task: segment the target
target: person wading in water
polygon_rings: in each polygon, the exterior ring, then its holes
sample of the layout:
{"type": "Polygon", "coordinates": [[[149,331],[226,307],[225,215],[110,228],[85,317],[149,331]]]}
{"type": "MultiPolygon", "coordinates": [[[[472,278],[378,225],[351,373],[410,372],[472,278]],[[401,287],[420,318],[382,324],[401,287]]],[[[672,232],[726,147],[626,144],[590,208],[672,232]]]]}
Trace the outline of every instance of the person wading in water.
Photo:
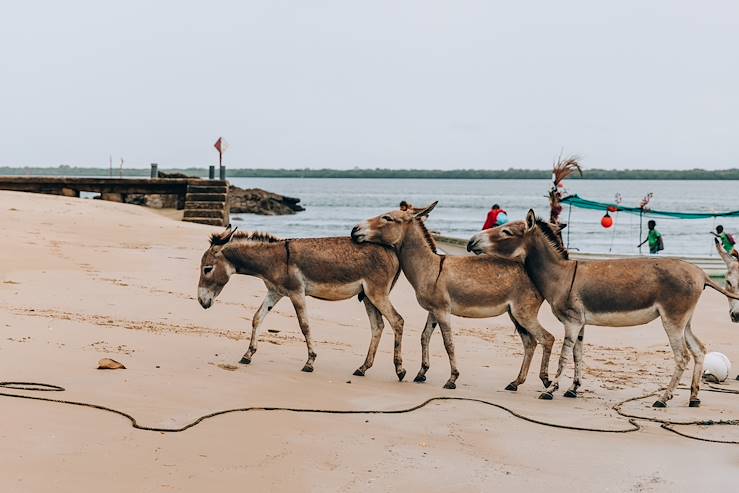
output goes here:
{"type": "Polygon", "coordinates": [[[507,211],[500,208],[499,204],[494,204],[491,209],[488,213],[484,224],[482,228],[483,230],[495,227],[504,224],[507,220],[507,211]]]}
{"type": "Polygon", "coordinates": [[[720,240],[724,250],[729,254],[735,253],[733,254],[736,255],[735,250],[735,244],[736,242],[733,236],[729,233],[725,232],[722,225],[718,225],[716,228],[716,232],[712,233],[716,238],[720,240]]]}
{"type": "Polygon", "coordinates": [[[648,227],[649,231],[646,239],[639,244],[638,247],[641,247],[643,244],[648,242],[649,246],[650,254],[658,254],[660,250],[664,250],[664,245],[661,233],[656,230],[656,222],[653,220],[648,220],[648,227]]]}

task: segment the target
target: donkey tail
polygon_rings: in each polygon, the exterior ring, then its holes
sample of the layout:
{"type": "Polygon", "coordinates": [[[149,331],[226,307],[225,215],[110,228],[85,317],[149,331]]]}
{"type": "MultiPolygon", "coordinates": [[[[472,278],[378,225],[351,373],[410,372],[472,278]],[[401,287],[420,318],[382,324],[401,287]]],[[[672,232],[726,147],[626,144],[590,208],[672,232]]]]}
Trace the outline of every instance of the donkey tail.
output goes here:
{"type": "Polygon", "coordinates": [[[723,294],[728,297],[732,299],[739,300],[739,294],[735,294],[728,291],[724,288],[706,276],[704,283],[704,287],[708,286],[723,294]]]}

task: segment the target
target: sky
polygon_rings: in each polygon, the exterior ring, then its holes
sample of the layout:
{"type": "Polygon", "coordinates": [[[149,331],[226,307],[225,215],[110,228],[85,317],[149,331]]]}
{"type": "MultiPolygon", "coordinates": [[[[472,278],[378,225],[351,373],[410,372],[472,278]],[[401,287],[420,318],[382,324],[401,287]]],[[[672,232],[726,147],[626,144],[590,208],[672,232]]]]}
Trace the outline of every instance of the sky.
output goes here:
{"type": "Polygon", "coordinates": [[[154,161],[162,167],[202,166],[218,162],[213,143],[221,135],[231,144],[223,159],[229,167],[302,168],[547,168],[560,153],[580,155],[585,166],[595,168],[739,168],[739,1],[625,0],[614,2],[572,1],[365,0],[225,1],[40,1],[4,2],[0,23],[0,166],[47,165],[107,166],[111,154],[115,164],[123,157],[126,167],[143,167],[154,161]]]}

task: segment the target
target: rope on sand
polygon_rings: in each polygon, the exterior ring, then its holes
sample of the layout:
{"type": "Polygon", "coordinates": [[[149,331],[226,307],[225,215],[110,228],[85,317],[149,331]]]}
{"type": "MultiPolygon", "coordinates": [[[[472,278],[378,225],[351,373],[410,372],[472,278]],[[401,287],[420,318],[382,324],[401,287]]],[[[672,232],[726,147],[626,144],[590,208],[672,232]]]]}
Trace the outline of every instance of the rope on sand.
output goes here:
{"type": "MultiPolygon", "coordinates": [[[[642,420],[657,423],[659,423],[661,428],[680,436],[689,439],[713,443],[728,444],[739,444],[739,441],[731,440],[721,440],[705,438],[687,434],[683,432],[676,430],[674,426],[688,426],[692,425],[703,426],[726,425],[733,426],[739,426],[739,419],[721,420],[697,420],[679,421],[664,419],[653,417],[646,417],[627,413],[622,410],[622,406],[630,402],[644,399],[648,397],[656,395],[660,391],[656,391],[648,394],[627,399],[614,405],[612,409],[625,418],[642,420]]],[[[739,390],[725,388],[716,386],[710,383],[704,383],[708,387],[701,390],[705,392],[710,392],[734,394],[739,394],[739,390]]],[[[681,390],[689,390],[688,388],[682,387],[677,388],[681,390]]]]}
{"type": "MultiPolygon", "coordinates": [[[[134,429],[153,432],[168,433],[183,432],[209,419],[226,414],[259,411],[276,411],[300,413],[344,415],[359,415],[366,414],[387,415],[411,413],[425,407],[433,402],[449,401],[470,402],[487,405],[502,410],[519,419],[531,423],[554,428],[577,431],[604,433],[629,433],[638,431],[642,428],[636,421],[641,420],[659,423],[663,429],[685,438],[715,443],[730,444],[739,444],[739,441],[725,441],[692,436],[676,430],[672,426],[697,425],[739,425],[739,420],[709,420],[675,421],[629,414],[621,409],[624,404],[654,396],[656,392],[627,399],[616,404],[612,407],[619,415],[626,418],[631,426],[627,428],[615,429],[583,427],[554,423],[537,419],[521,414],[506,406],[486,400],[473,398],[441,396],[433,397],[411,407],[387,410],[338,410],[334,409],[261,406],[228,409],[206,414],[181,427],[175,428],[163,428],[140,425],[134,416],[120,410],[92,403],[0,392],[0,397],[6,397],[64,404],[95,409],[115,414],[128,419],[134,429]]],[[[48,391],[66,391],[63,387],[49,384],[29,382],[0,382],[0,387],[17,390],[48,391]]],[[[708,384],[709,388],[704,391],[739,394],[737,390],[719,388],[708,384]]]]}

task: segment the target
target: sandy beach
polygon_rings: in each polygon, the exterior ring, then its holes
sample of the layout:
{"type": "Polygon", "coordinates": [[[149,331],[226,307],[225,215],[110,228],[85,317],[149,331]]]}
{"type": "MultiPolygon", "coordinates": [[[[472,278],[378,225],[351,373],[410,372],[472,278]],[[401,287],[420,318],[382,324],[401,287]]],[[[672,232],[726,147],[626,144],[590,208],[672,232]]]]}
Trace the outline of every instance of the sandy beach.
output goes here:
{"type": "MultiPolygon", "coordinates": [[[[127,412],[143,426],[176,428],[218,410],[255,406],[359,410],[390,410],[411,407],[435,396],[471,397],[498,403],[528,417],[557,424],[623,430],[632,426],[610,408],[621,400],[656,390],[667,381],[674,363],[660,322],[633,328],[588,328],[585,335],[585,381],[579,399],[538,400],[542,385],[537,377],[539,349],[527,382],[515,393],[502,390],[517,374],[523,348],[508,319],[453,319],[460,375],[457,390],[442,390],[450,369],[438,331],[432,339],[432,362],[427,383],[398,382],[392,366],[392,337],[387,326],[375,364],[364,378],[351,375],[364,359],[370,334],[364,307],[355,300],[334,303],[309,299],[308,307],[318,354],[314,373],[301,373],[306,349],[290,303],[283,299],[265,321],[252,365],[236,365],[247,346],[252,316],[267,291],[260,280],[235,275],[211,309],[203,311],[196,299],[199,261],[214,228],[179,222],[145,208],[125,204],[2,191],[0,199],[0,381],[44,382],[65,387],[65,393],[1,389],[8,393],[94,403],[127,412]],[[102,371],[95,368],[104,356],[123,362],[126,370],[102,371]]],[[[705,491],[735,483],[739,473],[739,447],[685,439],[642,420],[640,432],[600,433],[557,429],[523,421],[500,409],[472,402],[438,401],[411,413],[338,415],[269,411],[224,414],[177,434],[136,430],[124,417],[99,410],[64,404],[0,397],[0,492],[132,492],[244,490],[259,491],[567,491],[705,491]]],[[[726,298],[706,289],[694,318],[693,329],[710,350],[724,352],[735,364],[731,380],[739,367],[739,325],[730,323],[726,298]]],[[[628,404],[625,409],[637,415],[679,419],[739,419],[739,395],[701,392],[702,408],[687,408],[688,392],[681,389],[665,410],[651,409],[652,398],[628,404]]],[[[426,317],[403,276],[392,293],[393,302],[405,320],[404,363],[411,378],[420,364],[420,332],[426,317]]],[[[739,426],[678,428],[689,435],[739,441],[739,426]]],[[[545,304],[539,319],[556,337],[558,354],[563,330],[545,304]]],[[[249,229],[248,219],[238,226],[249,229]]]]}

